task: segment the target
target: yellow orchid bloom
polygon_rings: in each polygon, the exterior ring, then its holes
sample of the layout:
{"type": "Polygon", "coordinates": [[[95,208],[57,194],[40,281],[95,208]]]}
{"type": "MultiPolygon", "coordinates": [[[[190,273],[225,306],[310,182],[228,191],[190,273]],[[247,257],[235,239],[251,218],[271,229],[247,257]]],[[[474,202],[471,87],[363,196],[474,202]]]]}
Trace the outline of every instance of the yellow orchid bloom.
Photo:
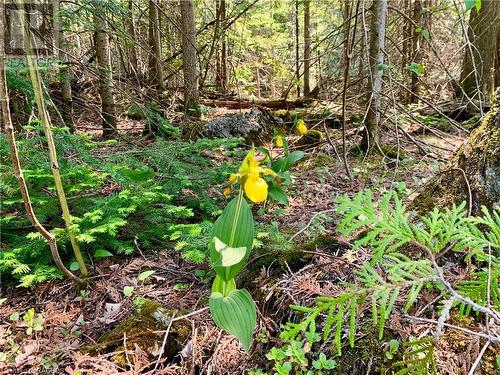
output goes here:
{"type": "Polygon", "coordinates": [[[261,172],[265,175],[271,175],[276,178],[277,176],[275,172],[268,168],[263,168],[259,166],[260,162],[255,159],[255,150],[252,146],[252,148],[244,159],[239,169],[237,174],[229,176],[231,184],[235,178],[240,177],[243,185],[243,189],[246,195],[252,202],[257,203],[263,202],[267,199],[268,191],[268,187],[267,182],[260,176],[261,172]]]}
{"type": "Polygon", "coordinates": [[[224,189],[223,194],[223,195],[227,197],[231,194],[232,190],[232,188],[230,187],[228,187],[224,189]]]}
{"type": "Polygon", "coordinates": [[[279,147],[283,147],[283,140],[281,136],[282,135],[278,135],[276,138],[276,146],[279,147]]]}
{"type": "Polygon", "coordinates": [[[267,198],[268,190],[268,186],[265,180],[257,175],[259,174],[253,175],[253,174],[248,176],[244,184],[244,190],[247,196],[252,202],[257,203],[264,202],[267,198]]]}
{"type": "Polygon", "coordinates": [[[238,180],[238,176],[239,178],[238,174],[232,173],[229,178],[229,182],[232,184],[235,184],[238,180]]]}
{"type": "Polygon", "coordinates": [[[308,133],[307,132],[308,130],[303,119],[299,119],[296,124],[296,128],[299,133],[302,134],[308,133]]]}

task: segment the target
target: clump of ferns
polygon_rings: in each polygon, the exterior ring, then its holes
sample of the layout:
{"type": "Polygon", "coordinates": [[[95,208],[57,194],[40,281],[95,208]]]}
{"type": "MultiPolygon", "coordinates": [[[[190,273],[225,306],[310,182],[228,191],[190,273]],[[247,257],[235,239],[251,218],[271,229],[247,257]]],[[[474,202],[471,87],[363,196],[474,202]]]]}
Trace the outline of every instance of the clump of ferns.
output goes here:
{"type": "MultiPolygon", "coordinates": [[[[344,283],[344,291],[334,297],[317,297],[312,306],[289,306],[293,310],[300,313],[301,319],[297,322],[287,322],[280,336],[284,341],[302,339],[312,345],[317,341],[328,342],[332,341],[338,355],[342,354],[342,340],[345,330],[350,346],[354,347],[359,317],[364,310],[370,310],[373,325],[378,327],[379,340],[383,337],[385,326],[396,305],[402,304],[402,310],[406,315],[415,303],[423,289],[430,289],[440,294],[444,302],[442,306],[436,306],[441,317],[437,328],[441,330],[444,322],[448,317],[452,308],[458,307],[458,313],[467,315],[472,312],[486,314],[500,323],[500,257],[500,206],[490,212],[483,206],[483,217],[468,217],[464,203],[441,211],[437,209],[418,219],[412,218],[395,191],[390,191],[384,194],[380,200],[374,201],[371,190],[364,190],[351,198],[346,195],[339,198],[336,210],[341,219],[337,229],[343,236],[347,237],[362,233],[354,244],[354,249],[364,246],[372,248],[372,258],[357,270],[354,283],[344,283]],[[452,285],[436,261],[436,254],[453,251],[472,265],[472,271],[463,279],[452,285]],[[407,255],[409,247],[420,251],[421,257],[407,255]]],[[[394,364],[403,367],[398,373],[416,373],[435,372],[435,367],[428,342],[423,339],[408,343],[404,359],[394,364]],[[417,356],[413,355],[424,352],[428,353],[417,356]]]]}

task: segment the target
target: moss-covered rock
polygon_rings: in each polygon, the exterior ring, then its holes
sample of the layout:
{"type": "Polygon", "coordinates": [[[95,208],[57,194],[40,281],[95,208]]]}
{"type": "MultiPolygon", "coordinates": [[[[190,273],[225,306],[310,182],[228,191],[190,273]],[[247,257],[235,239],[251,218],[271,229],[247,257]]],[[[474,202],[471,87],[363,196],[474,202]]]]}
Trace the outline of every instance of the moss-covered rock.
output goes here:
{"type": "MultiPolygon", "coordinates": [[[[154,332],[165,330],[170,323],[170,321],[175,312],[171,310],[166,309],[156,301],[145,300],[130,316],[100,338],[96,344],[90,345],[84,348],[83,351],[90,354],[117,352],[112,358],[121,366],[125,366],[127,362],[124,353],[124,338],[126,335],[126,344],[128,350],[133,350],[136,344],[143,350],[152,355],[157,355],[161,348],[163,334],[154,332]]],[[[180,320],[172,323],[166,345],[164,349],[164,356],[172,357],[178,354],[182,349],[191,332],[191,327],[185,320],[180,320]]]]}

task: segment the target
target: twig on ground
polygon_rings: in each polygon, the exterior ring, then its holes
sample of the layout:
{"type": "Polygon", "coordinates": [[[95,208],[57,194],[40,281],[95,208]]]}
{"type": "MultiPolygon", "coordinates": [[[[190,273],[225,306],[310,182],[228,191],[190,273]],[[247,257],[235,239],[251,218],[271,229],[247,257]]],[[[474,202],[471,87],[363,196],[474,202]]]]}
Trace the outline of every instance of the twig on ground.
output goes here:
{"type": "MultiPolygon", "coordinates": [[[[487,334],[470,330],[462,327],[447,323],[443,323],[443,326],[446,327],[464,332],[474,336],[480,337],[485,339],[493,343],[500,343],[500,336],[492,334],[487,334]]],[[[424,318],[408,315],[404,315],[405,319],[419,323],[426,323],[436,325],[440,323],[436,320],[424,318]]]]}
{"type": "Polygon", "coordinates": [[[156,371],[159,365],[162,355],[163,354],[165,349],[166,343],[170,329],[174,320],[174,316],[170,321],[166,330],[165,333],[161,348],[160,349],[157,360],[155,364],[154,368],[151,373],[154,374],[156,371]]]}
{"type": "Polygon", "coordinates": [[[468,375],[474,375],[475,371],[481,360],[486,350],[489,346],[490,345],[490,341],[487,341],[484,345],[475,361],[471,367],[470,372],[469,370],[468,375]]]}
{"type": "Polygon", "coordinates": [[[334,212],[336,210],[334,209],[330,209],[326,210],[317,212],[313,215],[309,221],[305,226],[292,236],[289,239],[290,242],[294,240],[293,239],[305,231],[312,223],[317,216],[330,212],[334,212]]]}

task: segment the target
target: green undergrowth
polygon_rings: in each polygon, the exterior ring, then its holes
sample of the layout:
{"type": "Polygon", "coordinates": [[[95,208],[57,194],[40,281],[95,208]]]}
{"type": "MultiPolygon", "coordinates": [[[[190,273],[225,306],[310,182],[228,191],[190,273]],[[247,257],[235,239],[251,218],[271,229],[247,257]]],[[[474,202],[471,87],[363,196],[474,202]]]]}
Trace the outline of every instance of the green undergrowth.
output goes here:
{"type": "MultiPolygon", "coordinates": [[[[237,139],[219,140],[199,140],[195,143],[160,140],[141,148],[125,142],[109,141],[93,141],[84,136],[68,134],[64,129],[54,129],[61,173],[78,239],[87,258],[97,259],[118,254],[130,255],[139,247],[143,252],[152,249],[175,248],[191,261],[204,262],[206,254],[206,240],[214,217],[220,213],[221,197],[217,192],[229,174],[231,157],[241,155],[237,139]]],[[[33,228],[26,216],[19,190],[11,165],[8,146],[5,136],[0,134],[0,156],[1,232],[0,270],[3,280],[14,279],[22,286],[27,287],[43,281],[62,277],[52,263],[47,244],[33,228]]],[[[62,218],[48,159],[46,145],[39,124],[31,123],[25,135],[18,140],[21,165],[25,175],[34,209],[40,222],[56,236],[63,259],[74,272],[78,266],[70,254],[71,249],[62,218]]]]}
{"type": "Polygon", "coordinates": [[[416,332],[409,332],[409,338],[400,340],[391,329],[391,318],[399,319],[406,315],[414,315],[422,303],[421,297],[430,294],[440,297],[428,306],[430,316],[443,323],[452,318],[473,317],[478,325],[485,321],[485,309],[500,310],[500,207],[482,207],[481,215],[469,218],[465,203],[441,210],[435,209],[421,216],[409,211],[396,190],[387,191],[377,200],[371,190],[364,190],[351,197],[347,195],[339,197],[335,210],[339,220],[337,231],[342,237],[353,240],[353,252],[363,248],[370,252],[371,257],[357,266],[352,280],[338,283],[339,290],[333,295],[320,296],[305,303],[291,305],[292,314],[290,319],[282,324],[279,343],[269,350],[266,356],[271,363],[263,374],[301,374],[308,375],[330,373],[318,368],[317,355],[321,353],[338,367],[333,373],[352,373],[358,364],[365,366],[370,362],[375,372],[399,374],[438,374],[434,350],[435,340],[431,334],[416,336],[416,332]],[[450,273],[447,258],[453,260],[455,269],[450,273]],[[462,275],[458,281],[453,275],[458,272],[462,275]]]}

